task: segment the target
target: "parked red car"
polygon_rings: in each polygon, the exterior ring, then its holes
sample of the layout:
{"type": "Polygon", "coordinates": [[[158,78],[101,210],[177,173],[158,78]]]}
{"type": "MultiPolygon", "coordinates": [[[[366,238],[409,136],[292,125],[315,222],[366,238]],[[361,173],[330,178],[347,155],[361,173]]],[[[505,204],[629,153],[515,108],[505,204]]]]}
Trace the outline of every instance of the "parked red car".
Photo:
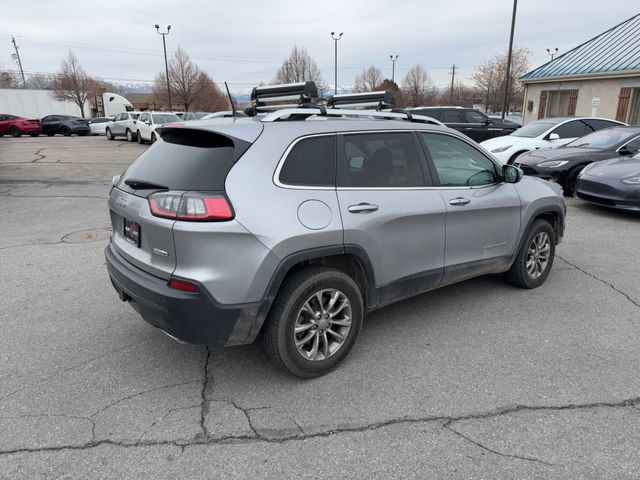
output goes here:
{"type": "Polygon", "coordinates": [[[0,114],[0,136],[8,134],[14,137],[19,137],[23,134],[28,134],[34,137],[42,133],[42,126],[39,119],[29,119],[12,115],[4,114],[0,114]]]}

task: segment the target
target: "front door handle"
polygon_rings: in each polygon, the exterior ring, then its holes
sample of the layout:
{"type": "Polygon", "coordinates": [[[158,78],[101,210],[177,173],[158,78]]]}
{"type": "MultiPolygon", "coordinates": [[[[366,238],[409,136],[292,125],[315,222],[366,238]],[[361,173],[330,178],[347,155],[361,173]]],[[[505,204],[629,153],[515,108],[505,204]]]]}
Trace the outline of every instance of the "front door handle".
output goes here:
{"type": "Polygon", "coordinates": [[[455,206],[462,206],[466,205],[470,203],[470,200],[466,198],[462,197],[458,197],[456,198],[450,199],[449,204],[455,206]]]}
{"type": "Polygon", "coordinates": [[[376,205],[371,204],[367,203],[361,203],[356,205],[352,205],[348,207],[348,211],[352,213],[368,213],[372,212],[377,211],[379,207],[376,205]]]}

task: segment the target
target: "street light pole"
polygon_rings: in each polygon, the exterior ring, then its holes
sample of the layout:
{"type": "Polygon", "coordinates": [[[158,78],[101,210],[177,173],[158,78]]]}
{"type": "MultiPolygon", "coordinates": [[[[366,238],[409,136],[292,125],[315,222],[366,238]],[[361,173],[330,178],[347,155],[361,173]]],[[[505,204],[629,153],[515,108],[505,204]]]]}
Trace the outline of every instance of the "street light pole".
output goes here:
{"type": "Polygon", "coordinates": [[[336,32],[331,32],[331,37],[333,41],[334,39],[335,49],[334,62],[335,68],[334,79],[335,77],[334,94],[338,95],[337,94],[337,62],[338,42],[344,33],[342,31],[336,38],[335,33],[336,32]]]}
{"type": "Polygon", "coordinates": [[[169,34],[172,25],[168,25],[167,31],[163,33],[158,29],[160,28],[157,23],[155,26],[158,34],[162,36],[165,66],[168,98],[168,103],[169,111],[172,111],[172,107],[170,86],[167,57],[165,37],[169,34]]]}
{"type": "Polygon", "coordinates": [[[553,60],[555,55],[557,55],[558,51],[558,48],[556,47],[553,52],[548,48],[546,50],[549,55],[550,55],[551,59],[552,60],[553,60]]]}
{"type": "Polygon", "coordinates": [[[399,56],[397,53],[394,57],[394,55],[390,55],[390,57],[392,64],[392,83],[395,83],[394,79],[395,77],[395,62],[399,56]]]}
{"type": "Polygon", "coordinates": [[[506,77],[505,86],[506,86],[504,94],[502,113],[502,121],[505,117],[505,111],[507,110],[510,97],[511,68],[512,54],[514,32],[517,7],[517,0],[513,0],[513,8],[511,26],[509,46],[508,53],[507,62],[506,77]]]}

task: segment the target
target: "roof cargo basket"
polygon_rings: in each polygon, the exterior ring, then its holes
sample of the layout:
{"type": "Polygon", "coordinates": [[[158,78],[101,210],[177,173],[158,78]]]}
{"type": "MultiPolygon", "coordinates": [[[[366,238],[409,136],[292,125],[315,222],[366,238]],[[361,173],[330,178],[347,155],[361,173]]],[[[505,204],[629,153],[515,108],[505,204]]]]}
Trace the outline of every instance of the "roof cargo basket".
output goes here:
{"type": "Polygon", "coordinates": [[[334,95],[330,97],[326,107],[332,108],[375,108],[378,110],[393,108],[395,105],[395,97],[393,91],[377,91],[373,92],[334,95]]]}
{"type": "Polygon", "coordinates": [[[301,107],[310,107],[316,105],[318,98],[318,91],[315,82],[311,81],[305,82],[268,86],[254,87],[251,94],[251,107],[245,110],[248,115],[253,116],[260,112],[269,112],[284,108],[301,107]]]}

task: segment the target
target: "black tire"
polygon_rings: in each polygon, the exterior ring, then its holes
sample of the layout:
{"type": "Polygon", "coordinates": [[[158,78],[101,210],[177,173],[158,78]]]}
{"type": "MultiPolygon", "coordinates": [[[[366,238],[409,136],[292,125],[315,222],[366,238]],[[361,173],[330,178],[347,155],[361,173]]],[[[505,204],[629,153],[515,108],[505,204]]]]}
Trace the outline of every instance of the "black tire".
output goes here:
{"type": "Polygon", "coordinates": [[[133,142],[135,139],[133,132],[129,129],[127,127],[126,132],[126,138],[128,142],[133,142]]]}
{"type": "Polygon", "coordinates": [[[61,132],[63,135],[64,136],[71,136],[72,134],[71,130],[67,127],[63,127],[61,130],[61,132]]]}
{"type": "Polygon", "coordinates": [[[9,130],[10,135],[15,138],[20,137],[22,134],[18,127],[14,126],[12,126],[9,130]]]}
{"type": "Polygon", "coordinates": [[[565,179],[563,186],[563,191],[565,196],[572,196],[575,190],[575,186],[578,175],[582,169],[584,169],[585,165],[581,165],[571,169],[568,173],[565,179]]]}
{"type": "Polygon", "coordinates": [[[512,165],[516,160],[519,156],[527,152],[527,150],[525,150],[517,152],[510,157],[507,163],[508,165],[512,165]]]}
{"type": "Polygon", "coordinates": [[[552,226],[547,221],[540,219],[536,219],[532,225],[523,242],[516,258],[510,269],[505,274],[506,279],[512,284],[522,288],[532,289],[542,285],[546,279],[553,265],[555,255],[556,241],[556,234],[552,226]],[[527,263],[530,258],[530,250],[533,246],[534,239],[540,234],[547,234],[549,241],[549,253],[548,260],[540,275],[535,278],[527,271],[527,263]]]}
{"type": "Polygon", "coordinates": [[[115,137],[113,135],[110,129],[108,128],[106,128],[105,132],[107,140],[114,140],[115,137]]]}
{"type": "Polygon", "coordinates": [[[139,131],[138,130],[136,135],[138,144],[144,144],[145,142],[141,135],[139,131]]]}
{"type": "Polygon", "coordinates": [[[157,139],[156,136],[155,132],[152,132],[151,137],[151,143],[155,143],[157,139]]]}
{"type": "Polygon", "coordinates": [[[346,357],[356,340],[362,324],[364,309],[362,295],[358,286],[353,279],[341,271],[324,267],[307,267],[291,274],[282,284],[267,318],[262,333],[264,348],[267,354],[274,363],[294,375],[304,378],[314,378],[330,372],[346,357]],[[315,293],[325,289],[335,289],[344,295],[349,302],[351,310],[351,325],[342,344],[326,358],[313,361],[303,357],[296,348],[294,331],[297,317],[303,306],[315,293]]]}

